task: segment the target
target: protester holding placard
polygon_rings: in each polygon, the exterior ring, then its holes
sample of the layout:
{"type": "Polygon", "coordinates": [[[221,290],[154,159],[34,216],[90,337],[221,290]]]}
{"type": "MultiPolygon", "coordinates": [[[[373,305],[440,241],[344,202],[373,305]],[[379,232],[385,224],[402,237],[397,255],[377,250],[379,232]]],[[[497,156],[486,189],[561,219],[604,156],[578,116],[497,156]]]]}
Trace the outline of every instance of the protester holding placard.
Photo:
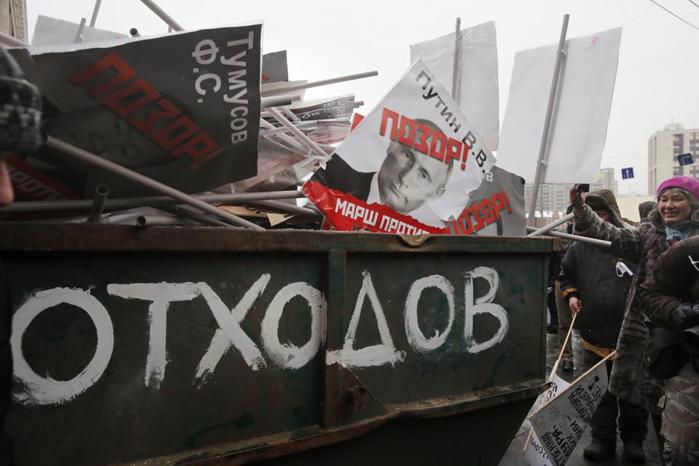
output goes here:
{"type": "MultiPolygon", "coordinates": [[[[562,261],[560,280],[562,297],[567,300],[571,313],[577,314],[575,328],[580,332],[583,349],[582,371],[587,370],[614,351],[622,322],[626,297],[631,287],[636,265],[627,259],[623,260],[603,247],[581,242],[576,242],[570,246],[562,261]]],[[[584,450],[584,457],[595,462],[613,456],[616,450],[617,422],[624,445],[626,459],[635,463],[646,461],[642,446],[647,433],[648,411],[624,400],[619,400],[607,391],[590,421],[592,441],[584,450]]],[[[607,190],[589,193],[586,199],[587,204],[599,218],[619,229],[625,229],[613,193],[607,190]]],[[[611,372],[613,362],[607,361],[607,371],[611,372]]]]}
{"type": "Polygon", "coordinates": [[[643,224],[636,230],[620,228],[600,219],[584,201],[579,192],[571,191],[570,198],[574,208],[577,233],[587,236],[610,241],[612,253],[637,262],[636,284],[627,300],[625,315],[617,346],[617,353],[610,384],[610,391],[621,398],[644,407],[656,413],[660,411],[658,402],[664,390],[663,381],[651,376],[646,361],[646,349],[650,342],[647,321],[651,327],[670,327],[680,322],[699,321],[699,306],[687,302],[673,309],[666,307],[659,309],[652,308],[648,292],[639,286],[655,274],[659,256],[669,248],[670,243],[697,235],[699,231],[699,181],[687,176],[677,176],[666,180],[659,185],[657,192],[658,208],[650,214],[650,223],[643,224]]]}

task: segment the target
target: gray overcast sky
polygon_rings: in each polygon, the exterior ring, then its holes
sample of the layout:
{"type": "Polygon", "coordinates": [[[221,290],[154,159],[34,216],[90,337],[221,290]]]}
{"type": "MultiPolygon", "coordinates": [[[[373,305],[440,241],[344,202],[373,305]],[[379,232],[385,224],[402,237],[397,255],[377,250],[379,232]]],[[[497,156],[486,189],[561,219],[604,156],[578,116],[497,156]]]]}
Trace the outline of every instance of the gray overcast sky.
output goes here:
{"type": "MultiPolygon", "coordinates": [[[[619,67],[602,166],[618,169],[629,166],[635,167],[637,180],[620,182],[620,193],[646,193],[647,137],[671,122],[683,123],[686,128],[699,128],[699,31],[673,17],[648,0],[473,0],[466,2],[438,0],[422,3],[388,0],[355,0],[351,2],[320,0],[296,1],[158,0],[158,4],[186,29],[206,28],[259,20],[264,20],[264,52],[288,50],[290,79],[316,80],[377,69],[379,77],[310,90],[307,98],[354,93],[368,105],[358,110],[366,114],[396,82],[409,65],[409,45],[453,32],[456,16],[460,17],[464,28],[491,20],[496,22],[498,41],[501,123],[504,116],[510,77],[515,53],[520,50],[558,42],[563,14],[571,14],[568,38],[583,36],[619,26],[623,27],[619,67]]],[[[126,33],[132,27],[137,27],[143,36],[167,32],[167,26],[138,0],[103,0],[96,27],[126,33]]],[[[30,33],[39,14],[76,22],[82,17],[90,19],[95,0],[27,0],[30,33]]],[[[687,0],[656,0],[661,4],[699,27],[699,9],[687,0]]]]}

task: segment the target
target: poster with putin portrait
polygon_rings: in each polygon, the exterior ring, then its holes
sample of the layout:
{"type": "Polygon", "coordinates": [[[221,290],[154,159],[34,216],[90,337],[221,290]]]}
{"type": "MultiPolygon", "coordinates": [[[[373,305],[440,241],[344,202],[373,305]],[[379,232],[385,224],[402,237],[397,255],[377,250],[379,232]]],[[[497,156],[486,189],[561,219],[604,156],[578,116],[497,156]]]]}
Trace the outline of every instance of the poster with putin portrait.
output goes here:
{"type": "Polygon", "coordinates": [[[355,128],[327,162],[304,186],[304,193],[323,213],[332,227],[338,230],[359,230],[403,234],[450,233],[447,222],[457,219],[469,202],[469,194],[478,188],[494,166],[495,159],[485,146],[481,137],[447,92],[421,60],[417,60],[374,110],[355,128]]]}
{"type": "MultiPolygon", "coordinates": [[[[200,192],[256,175],[260,110],[261,41],[262,24],[253,24],[169,34],[157,37],[17,49],[13,53],[27,76],[41,91],[45,99],[43,129],[49,135],[186,192],[200,192]]],[[[11,161],[14,171],[46,187],[41,192],[45,198],[91,196],[97,184],[107,184],[113,197],[144,195],[146,191],[129,181],[107,173],[68,163],[44,148],[41,153],[24,155],[11,161]]]]}

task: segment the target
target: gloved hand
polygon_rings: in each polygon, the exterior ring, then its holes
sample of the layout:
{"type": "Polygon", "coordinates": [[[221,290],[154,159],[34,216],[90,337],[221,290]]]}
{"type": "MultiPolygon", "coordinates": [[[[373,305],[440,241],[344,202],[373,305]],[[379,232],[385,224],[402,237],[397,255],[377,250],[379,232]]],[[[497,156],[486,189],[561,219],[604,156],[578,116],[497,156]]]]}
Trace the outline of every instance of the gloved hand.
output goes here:
{"type": "Polygon", "coordinates": [[[699,325],[699,303],[694,304],[690,303],[683,303],[674,310],[671,316],[674,325],[680,329],[684,329],[692,326],[699,325]]]}

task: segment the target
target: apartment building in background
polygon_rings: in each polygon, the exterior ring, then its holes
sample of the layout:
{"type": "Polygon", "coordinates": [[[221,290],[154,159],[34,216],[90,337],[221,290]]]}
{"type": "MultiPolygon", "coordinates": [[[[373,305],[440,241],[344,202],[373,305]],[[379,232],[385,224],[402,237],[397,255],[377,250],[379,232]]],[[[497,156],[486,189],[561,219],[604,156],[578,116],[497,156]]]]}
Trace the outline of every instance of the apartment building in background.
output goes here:
{"type": "Polygon", "coordinates": [[[7,35],[11,36],[24,42],[28,42],[27,16],[26,9],[26,4],[25,0],[0,0],[0,32],[7,35]]]}
{"type": "MultiPolygon", "coordinates": [[[[548,184],[542,184],[540,188],[536,210],[540,212],[561,212],[565,211],[569,203],[569,191],[572,185],[548,184]]],[[[590,190],[608,189],[618,196],[618,183],[615,176],[616,169],[612,168],[602,168],[599,173],[597,182],[590,185],[590,190]]],[[[533,189],[533,185],[529,183],[525,185],[525,205],[529,205],[531,198],[533,189]]]]}
{"type": "Polygon", "coordinates": [[[699,128],[685,129],[682,124],[669,124],[663,130],[655,132],[648,140],[648,193],[655,193],[658,185],[667,178],[678,175],[686,175],[699,179],[699,164],[696,159],[699,155],[699,128]],[[678,162],[678,154],[693,153],[695,164],[680,166],[678,162]]]}

